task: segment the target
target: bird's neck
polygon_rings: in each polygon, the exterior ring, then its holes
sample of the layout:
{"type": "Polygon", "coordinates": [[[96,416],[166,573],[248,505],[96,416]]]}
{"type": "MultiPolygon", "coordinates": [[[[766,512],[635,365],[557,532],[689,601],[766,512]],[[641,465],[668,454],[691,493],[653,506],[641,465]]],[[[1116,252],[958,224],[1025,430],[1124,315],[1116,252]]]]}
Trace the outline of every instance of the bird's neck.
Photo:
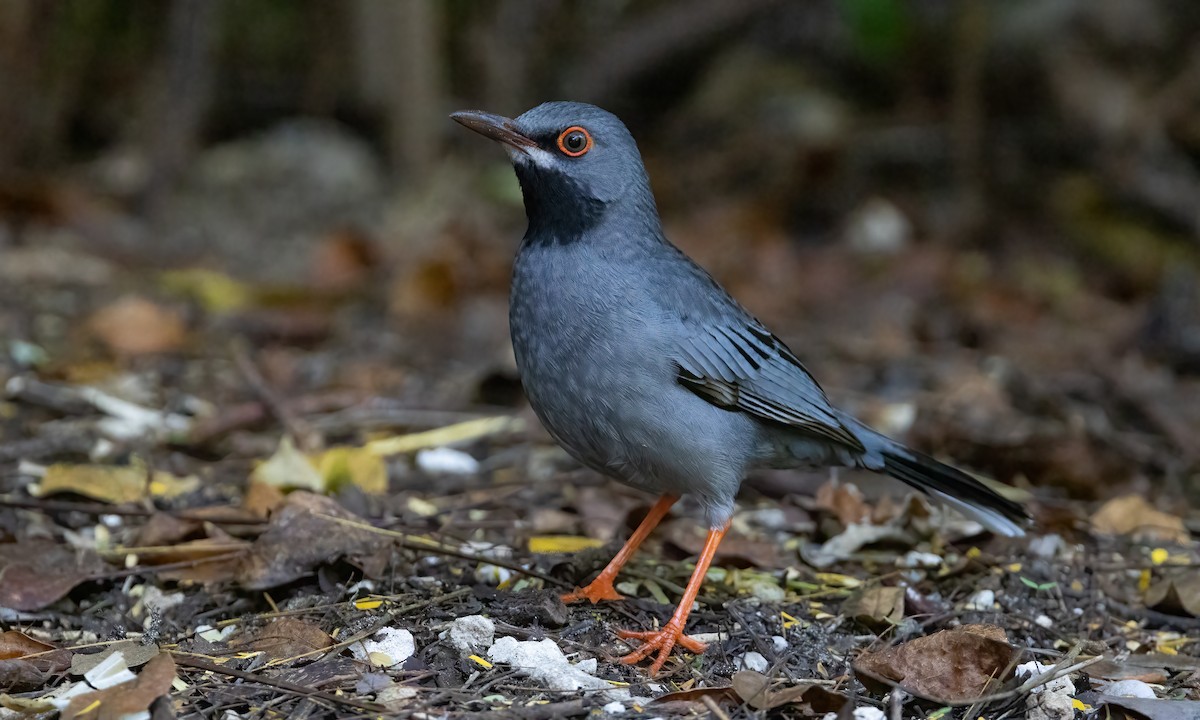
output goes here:
{"type": "Polygon", "coordinates": [[[591,196],[575,186],[569,178],[527,178],[517,174],[521,181],[528,223],[525,245],[567,245],[582,242],[637,244],[645,243],[656,244],[664,242],[660,220],[654,198],[647,185],[640,183],[613,199],[603,200],[591,196]]]}

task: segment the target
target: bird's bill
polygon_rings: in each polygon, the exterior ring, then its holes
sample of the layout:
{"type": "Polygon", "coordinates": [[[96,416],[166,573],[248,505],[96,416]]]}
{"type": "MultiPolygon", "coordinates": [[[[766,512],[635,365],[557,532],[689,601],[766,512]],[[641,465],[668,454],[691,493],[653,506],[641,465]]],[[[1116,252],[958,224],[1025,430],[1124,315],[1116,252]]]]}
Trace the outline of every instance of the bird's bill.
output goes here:
{"type": "Polygon", "coordinates": [[[524,151],[538,146],[536,142],[523,134],[517,129],[514,121],[506,117],[480,111],[461,111],[450,114],[451,118],[465,127],[486,137],[501,143],[515,150],[524,151]]]}

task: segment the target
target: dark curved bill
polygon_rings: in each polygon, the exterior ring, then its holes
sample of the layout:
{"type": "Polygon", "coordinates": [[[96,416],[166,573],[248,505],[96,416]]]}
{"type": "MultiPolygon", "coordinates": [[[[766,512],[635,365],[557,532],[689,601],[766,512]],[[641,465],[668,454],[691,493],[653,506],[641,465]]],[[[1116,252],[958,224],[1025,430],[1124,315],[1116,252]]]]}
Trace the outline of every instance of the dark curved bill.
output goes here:
{"type": "Polygon", "coordinates": [[[506,117],[480,111],[460,111],[450,114],[451,118],[465,127],[493,140],[500,142],[516,150],[522,150],[538,147],[537,143],[518,131],[513,120],[506,117]]]}

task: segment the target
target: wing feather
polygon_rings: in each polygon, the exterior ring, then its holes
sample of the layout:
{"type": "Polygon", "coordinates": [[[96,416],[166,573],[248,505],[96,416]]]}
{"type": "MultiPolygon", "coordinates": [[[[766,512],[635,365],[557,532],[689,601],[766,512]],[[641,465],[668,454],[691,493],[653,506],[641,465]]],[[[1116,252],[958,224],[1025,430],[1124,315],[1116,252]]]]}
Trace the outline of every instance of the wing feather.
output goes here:
{"type": "Polygon", "coordinates": [[[720,325],[699,329],[681,345],[676,360],[679,367],[678,380],[702,398],[720,407],[746,412],[768,421],[780,423],[860,451],[864,449],[862,443],[839,419],[819,385],[784,343],[760,326],[720,325]]]}

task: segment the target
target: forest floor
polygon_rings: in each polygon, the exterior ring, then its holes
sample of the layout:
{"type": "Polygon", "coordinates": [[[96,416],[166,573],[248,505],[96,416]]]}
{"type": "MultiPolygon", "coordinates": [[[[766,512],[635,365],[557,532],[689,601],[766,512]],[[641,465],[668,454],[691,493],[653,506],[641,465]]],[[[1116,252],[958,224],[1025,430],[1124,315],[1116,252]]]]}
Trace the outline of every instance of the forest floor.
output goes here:
{"type": "MultiPolygon", "coordinates": [[[[299,290],[247,286],[216,271],[131,270],[84,252],[34,244],[1,249],[0,554],[0,717],[114,717],[149,709],[152,717],[466,717],[503,710],[511,717],[825,717],[988,718],[1141,717],[1162,720],[1200,717],[1200,556],[1195,498],[1200,382],[1169,364],[1144,328],[1172,323],[1149,303],[1122,304],[1085,291],[1058,300],[1042,266],[1024,286],[1030,266],[979,268],[988,259],[917,245],[890,262],[838,247],[762,251],[762,281],[722,276],[795,347],[837,402],[927,451],[999,477],[1037,520],[1028,539],[998,539],[870,474],[761,473],[752,477],[687,627],[709,643],[705,654],[675,653],[657,677],[617,660],[630,649],[614,631],[665,623],[704,539],[686,503],[655,533],[620,578],[624,602],[564,606],[557,596],[595,576],[654,500],[578,468],[555,446],[523,404],[507,350],[502,291],[454,317],[435,313],[447,282],[436,262],[390,293],[354,238],[335,234],[320,245],[317,268],[341,276],[299,290]],[[814,281],[798,287],[779,277],[800,265],[814,281]]],[[[510,247],[489,258],[503,279],[510,247]]]]}

